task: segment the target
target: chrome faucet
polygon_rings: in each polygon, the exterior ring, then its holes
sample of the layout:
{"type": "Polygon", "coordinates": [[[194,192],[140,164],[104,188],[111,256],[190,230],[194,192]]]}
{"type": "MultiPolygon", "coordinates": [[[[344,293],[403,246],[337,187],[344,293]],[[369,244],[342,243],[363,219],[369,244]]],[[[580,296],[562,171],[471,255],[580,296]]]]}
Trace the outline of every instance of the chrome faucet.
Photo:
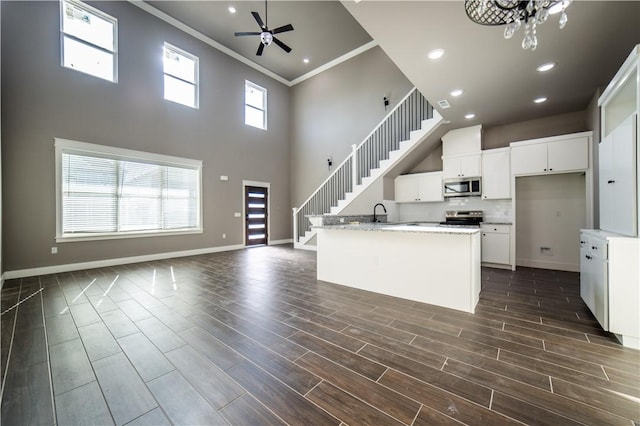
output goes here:
{"type": "Polygon", "coordinates": [[[385,207],[382,203],[377,203],[374,207],[373,218],[373,222],[381,222],[377,219],[376,212],[376,208],[379,206],[383,207],[384,213],[387,213],[387,211],[385,207]]]}

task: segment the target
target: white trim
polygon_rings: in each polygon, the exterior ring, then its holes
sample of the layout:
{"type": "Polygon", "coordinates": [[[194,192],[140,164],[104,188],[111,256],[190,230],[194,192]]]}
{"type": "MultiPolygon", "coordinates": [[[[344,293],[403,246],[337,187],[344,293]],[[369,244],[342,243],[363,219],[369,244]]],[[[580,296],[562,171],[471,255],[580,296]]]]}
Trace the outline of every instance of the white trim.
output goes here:
{"type": "Polygon", "coordinates": [[[292,238],[288,239],[276,240],[270,241],[269,245],[276,245],[291,244],[293,243],[293,239],[292,238]]]}
{"type": "Polygon", "coordinates": [[[58,138],[54,138],[55,162],[55,192],[56,214],[56,242],[70,242],[145,237],[193,234],[203,233],[203,183],[202,172],[203,164],[202,160],[197,160],[108,146],[58,138]],[[104,155],[118,160],[137,161],[164,166],[170,166],[193,169],[198,172],[199,199],[198,214],[198,223],[196,228],[167,230],[138,231],[117,233],[67,234],[63,234],[62,189],[62,154],[66,153],[83,153],[91,155],[104,155]]]}
{"type": "Polygon", "coordinates": [[[186,104],[170,99],[166,98],[166,82],[163,88],[163,95],[165,100],[181,104],[195,109],[199,109],[200,90],[199,71],[199,57],[176,46],[165,41],[163,45],[163,77],[168,76],[179,81],[192,85],[195,89],[193,105],[186,104]],[[194,80],[193,82],[185,80],[177,76],[167,72],[165,68],[166,51],[169,51],[175,54],[191,60],[194,62],[194,80]]]}
{"type": "Polygon", "coordinates": [[[244,101],[245,125],[258,128],[262,130],[267,130],[268,122],[267,116],[268,98],[268,93],[267,89],[249,80],[245,79],[244,92],[244,101]],[[246,114],[247,107],[249,107],[262,112],[263,116],[262,127],[257,127],[247,123],[247,112],[246,114]],[[247,104],[247,89],[249,88],[253,89],[262,93],[263,107],[262,109],[255,107],[252,105],[247,104]]]}
{"type": "Polygon", "coordinates": [[[216,49],[225,54],[289,87],[291,87],[356,56],[378,45],[376,41],[373,40],[297,78],[293,80],[289,80],[271,71],[239,54],[205,35],[180,21],[141,0],[126,0],[130,3],[140,8],[150,14],[216,49]]]}
{"type": "Polygon", "coordinates": [[[640,54],[640,43],[634,47],[625,61],[613,78],[609,83],[604,91],[598,99],[598,106],[602,108],[607,106],[607,105],[626,81],[630,75],[630,71],[637,65],[637,61],[640,54]]]}
{"type": "Polygon", "coordinates": [[[294,248],[299,249],[310,251],[316,251],[317,253],[317,246],[313,245],[309,245],[303,244],[304,245],[299,245],[294,248]]]}
{"type": "Polygon", "coordinates": [[[246,215],[246,211],[245,192],[247,186],[251,186],[262,187],[267,189],[267,239],[266,245],[272,245],[270,240],[271,236],[271,190],[269,182],[265,182],[246,180],[242,180],[242,215],[243,243],[243,247],[251,247],[246,245],[246,227],[245,223],[246,215]]]}
{"type": "Polygon", "coordinates": [[[372,48],[378,46],[378,43],[374,40],[369,42],[335,59],[322,65],[307,73],[293,80],[289,81],[289,86],[294,86],[310,78],[323,72],[367,51],[372,48]]]}
{"type": "Polygon", "coordinates": [[[174,258],[192,256],[244,249],[245,245],[232,245],[225,246],[169,252],[146,255],[101,260],[69,264],[58,265],[10,271],[6,271],[3,275],[5,279],[11,279],[43,275],[67,272],[80,270],[114,266],[174,258]]]}

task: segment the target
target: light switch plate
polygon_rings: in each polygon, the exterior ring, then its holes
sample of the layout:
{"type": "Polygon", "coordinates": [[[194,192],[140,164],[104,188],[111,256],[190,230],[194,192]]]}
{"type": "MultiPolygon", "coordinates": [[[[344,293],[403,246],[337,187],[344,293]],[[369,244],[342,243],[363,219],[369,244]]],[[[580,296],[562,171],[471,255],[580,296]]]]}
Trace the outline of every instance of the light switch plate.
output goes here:
{"type": "Polygon", "coordinates": [[[241,217],[241,213],[239,212],[235,212],[234,215],[234,217],[238,217],[237,218],[241,217]]]}

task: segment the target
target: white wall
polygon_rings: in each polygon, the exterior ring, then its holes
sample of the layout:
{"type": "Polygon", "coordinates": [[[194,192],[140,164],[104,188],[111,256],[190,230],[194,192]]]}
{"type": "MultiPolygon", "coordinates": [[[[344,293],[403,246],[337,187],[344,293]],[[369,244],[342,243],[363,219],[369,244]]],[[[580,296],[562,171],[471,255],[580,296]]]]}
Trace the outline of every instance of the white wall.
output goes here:
{"type": "Polygon", "coordinates": [[[516,178],[516,265],[560,270],[579,271],[579,237],[580,229],[586,227],[586,214],[585,179],[584,173],[565,174],[516,178]],[[542,254],[540,247],[551,247],[551,253],[542,254]]]}

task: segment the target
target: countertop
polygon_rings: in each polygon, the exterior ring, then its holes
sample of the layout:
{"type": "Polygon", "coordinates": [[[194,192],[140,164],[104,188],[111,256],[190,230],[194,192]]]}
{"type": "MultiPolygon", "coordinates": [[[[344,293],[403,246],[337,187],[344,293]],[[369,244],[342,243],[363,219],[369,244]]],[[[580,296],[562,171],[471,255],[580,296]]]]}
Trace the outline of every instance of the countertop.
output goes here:
{"type": "Polygon", "coordinates": [[[389,223],[344,223],[346,224],[332,225],[314,226],[315,229],[344,230],[366,231],[383,232],[398,232],[421,233],[445,234],[468,235],[480,232],[480,228],[456,228],[440,227],[436,224],[428,223],[403,224],[389,223]]]}
{"type": "Polygon", "coordinates": [[[512,222],[500,221],[483,221],[482,224],[487,225],[510,225],[514,224],[512,222]]]}

